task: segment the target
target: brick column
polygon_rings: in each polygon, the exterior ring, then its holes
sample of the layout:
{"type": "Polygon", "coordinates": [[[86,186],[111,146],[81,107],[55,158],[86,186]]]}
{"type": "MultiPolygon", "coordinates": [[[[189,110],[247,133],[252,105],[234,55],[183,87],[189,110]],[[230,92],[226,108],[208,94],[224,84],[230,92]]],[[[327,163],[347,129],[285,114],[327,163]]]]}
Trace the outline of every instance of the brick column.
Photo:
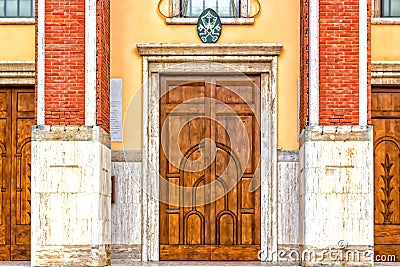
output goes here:
{"type": "Polygon", "coordinates": [[[33,127],[32,136],[32,266],[104,266],[110,264],[111,179],[110,175],[111,157],[109,129],[109,72],[110,0],[36,0],[37,73],[36,102],[37,125],[33,127]]]}
{"type": "Polygon", "coordinates": [[[370,88],[370,0],[351,1],[306,0],[302,2],[302,39],[301,49],[302,55],[301,74],[300,117],[302,133],[300,143],[300,240],[303,253],[302,266],[319,266],[325,264],[332,266],[369,266],[373,265],[373,220],[373,169],[372,128],[370,124],[369,102],[370,88]]]}

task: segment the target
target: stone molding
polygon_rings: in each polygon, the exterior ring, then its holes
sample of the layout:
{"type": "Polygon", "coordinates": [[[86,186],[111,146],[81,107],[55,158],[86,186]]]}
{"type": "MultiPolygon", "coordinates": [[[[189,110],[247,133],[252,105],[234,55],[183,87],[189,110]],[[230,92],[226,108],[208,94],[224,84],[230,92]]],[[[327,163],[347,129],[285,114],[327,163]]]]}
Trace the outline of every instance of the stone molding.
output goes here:
{"type": "Polygon", "coordinates": [[[371,84],[374,85],[400,85],[400,61],[373,61],[372,64],[372,71],[371,84]]]}
{"type": "Polygon", "coordinates": [[[32,141],[95,141],[99,142],[109,148],[111,148],[111,142],[110,135],[101,128],[97,126],[57,126],[41,125],[37,125],[32,127],[32,141]]]}
{"type": "Polygon", "coordinates": [[[142,160],[142,151],[140,150],[112,150],[112,154],[111,159],[112,162],[141,162],[142,160]]]}
{"type": "Polygon", "coordinates": [[[0,18],[0,25],[35,25],[35,18],[33,17],[31,18],[0,18]]]}
{"type": "MultiPolygon", "coordinates": [[[[142,162],[142,151],[140,150],[112,150],[112,162],[142,162]]],[[[299,151],[297,150],[280,150],[282,151],[278,151],[278,162],[298,162],[299,160],[299,151]]]]}
{"type": "Polygon", "coordinates": [[[305,141],[365,141],[372,141],[371,131],[369,130],[373,127],[369,126],[306,126],[303,131],[300,138],[300,147],[303,146],[305,141]]]}
{"type": "Polygon", "coordinates": [[[398,18],[372,18],[371,23],[373,25],[400,25],[400,19],[398,18]]]}
{"type": "MultiPolygon", "coordinates": [[[[245,25],[254,24],[254,18],[220,18],[223,25],[245,25]]],[[[192,25],[196,25],[198,21],[198,18],[178,18],[174,17],[172,18],[166,18],[166,20],[165,20],[167,24],[176,25],[188,25],[188,24],[192,25]]]]}
{"type": "Polygon", "coordinates": [[[35,85],[35,63],[30,61],[0,61],[0,85],[35,85]]]}
{"type": "Polygon", "coordinates": [[[137,44],[138,51],[142,58],[142,96],[143,100],[142,127],[142,182],[143,192],[148,192],[142,196],[144,212],[143,216],[142,243],[142,261],[159,261],[159,203],[157,198],[159,190],[158,178],[159,170],[159,109],[158,105],[159,91],[159,79],[161,73],[178,74],[187,73],[203,75],[211,73],[216,74],[242,73],[247,74],[256,74],[261,76],[261,133],[261,173],[266,176],[261,178],[267,182],[261,184],[261,250],[271,253],[277,250],[278,240],[278,208],[277,153],[277,90],[278,56],[282,49],[282,44],[271,44],[137,44]]]}
{"type": "Polygon", "coordinates": [[[273,43],[255,44],[147,44],[141,43],[136,45],[140,56],[211,56],[238,56],[242,55],[249,56],[278,56],[281,52],[282,48],[282,44],[273,43]]]}

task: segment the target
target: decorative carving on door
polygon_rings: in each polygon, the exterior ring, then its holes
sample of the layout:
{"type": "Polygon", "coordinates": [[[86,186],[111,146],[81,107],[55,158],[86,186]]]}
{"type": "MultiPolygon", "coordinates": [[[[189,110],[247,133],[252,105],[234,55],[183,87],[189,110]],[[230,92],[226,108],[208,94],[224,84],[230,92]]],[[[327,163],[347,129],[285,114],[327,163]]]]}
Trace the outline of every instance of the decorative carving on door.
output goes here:
{"type": "Polygon", "coordinates": [[[381,201],[384,206],[384,212],[381,212],[384,218],[384,220],[383,224],[391,224],[391,220],[390,219],[393,214],[393,210],[392,212],[390,207],[393,202],[393,200],[390,195],[392,191],[395,188],[390,185],[391,180],[394,176],[395,175],[391,174],[391,169],[393,165],[393,162],[390,162],[389,154],[387,153],[386,152],[385,160],[381,165],[384,171],[384,175],[381,175],[381,179],[382,178],[384,183],[384,187],[381,187],[382,192],[383,190],[384,195],[384,199],[381,199],[381,201]]]}
{"type": "Polygon", "coordinates": [[[400,148],[396,139],[396,138],[385,136],[376,141],[374,152],[375,156],[375,224],[400,224],[400,209],[395,207],[400,204],[399,186],[400,182],[399,172],[400,170],[400,148]]]}
{"type": "Polygon", "coordinates": [[[1,155],[0,162],[0,185],[1,189],[0,196],[0,260],[30,260],[30,238],[31,234],[30,230],[31,216],[31,161],[31,127],[35,124],[34,107],[34,89],[7,88],[5,89],[0,89],[0,151],[1,155]]]}
{"type": "Polygon", "coordinates": [[[400,261],[400,103],[400,88],[373,88],[372,101],[372,122],[374,133],[374,205],[375,212],[374,217],[374,229],[375,255],[394,255],[397,261],[400,261]]]}
{"type": "Polygon", "coordinates": [[[179,77],[161,76],[162,96],[160,103],[160,145],[160,241],[160,260],[257,260],[257,254],[260,248],[260,189],[253,186],[259,175],[257,171],[260,155],[260,131],[255,112],[259,112],[259,94],[260,78],[256,76],[249,77],[233,76],[201,76],[179,77]],[[250,149],[246,150],[247,145],[250,149]]]}

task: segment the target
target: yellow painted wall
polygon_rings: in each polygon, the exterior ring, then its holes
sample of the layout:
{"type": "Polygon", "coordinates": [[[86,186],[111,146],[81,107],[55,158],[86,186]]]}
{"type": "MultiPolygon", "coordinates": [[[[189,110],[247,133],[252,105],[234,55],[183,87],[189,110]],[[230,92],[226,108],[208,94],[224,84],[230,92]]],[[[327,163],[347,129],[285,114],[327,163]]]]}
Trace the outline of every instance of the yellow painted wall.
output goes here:
{"type": "Polygon", "coordinates": [[[35,61],[35,25],[0,25],[0,61],[35,61]]]}
{"type": "Polygon", "coordinates": [[[400,25],[372,25],[371,30],[371,45],[372,47],[371,52],[371,56],[373,61],[400,61],[400,25]]]}
{"type": "MultiPolygon", "coordinates": [[[[136,48],[136,43],[201,43],[198,37],[195,25],[167,25],[164,18],[159,14],[157,8],[158,0],[111,0],[111,78],[123,78],[123,113],[132,99],[138,114],[137,120],[124,127],[125,133],[135,140],[131,149],[141,149],[141,122],[140,97],[136,96],[141,86],[141,60],[136,48]]],[[[278,59],[278,145],[285,149],[298,149],[297,134],[297,79],[299,75],[299,53],[300,49],[299,4],[298,0],[261,0],[261,13],[256,17],[254,25],[224,25],[221,36],[218,43],[279,43],[283,44],[283,50],[278,59]]],[[[120,143],[113,143],[112,149],[124,149],[120,143]]]]}

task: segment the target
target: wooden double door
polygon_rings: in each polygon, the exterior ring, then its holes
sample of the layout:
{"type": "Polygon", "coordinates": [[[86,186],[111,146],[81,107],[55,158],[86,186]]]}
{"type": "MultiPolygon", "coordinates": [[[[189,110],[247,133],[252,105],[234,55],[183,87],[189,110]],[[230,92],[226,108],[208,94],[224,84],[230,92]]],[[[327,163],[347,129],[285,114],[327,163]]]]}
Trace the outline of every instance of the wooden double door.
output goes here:
{"type": "Polygon", "coordinates": [[[372,93],[372,123],[374,130],[374,196],[375,200],[374,205],[374,216],[375,220],[374,229],[375,256],[377,261],[400,261],[400,87],[396,88],[390,87],[383,87],[381,88],[373,88],[372,93]]]}
{"type": "Polygon", "coordinates": [[[30,178],[31,168],[30,164],[31,160],[31,127],[35,124],[34,105],[34,88],[0,88],[0,260],[4,261],[15,260],[30,260],[30,236],[31,208],[30,193],[31,187],[30,178]]]}
{"type": "Polygon", "coordinates": [[[160,209],[160,260],[258,260],[257,256],[260,249],[260,191],[259,187],[260,131],[258,120],[260,109],[260,76],[213,76],[161,76],[160,81],[160,209]]]}

